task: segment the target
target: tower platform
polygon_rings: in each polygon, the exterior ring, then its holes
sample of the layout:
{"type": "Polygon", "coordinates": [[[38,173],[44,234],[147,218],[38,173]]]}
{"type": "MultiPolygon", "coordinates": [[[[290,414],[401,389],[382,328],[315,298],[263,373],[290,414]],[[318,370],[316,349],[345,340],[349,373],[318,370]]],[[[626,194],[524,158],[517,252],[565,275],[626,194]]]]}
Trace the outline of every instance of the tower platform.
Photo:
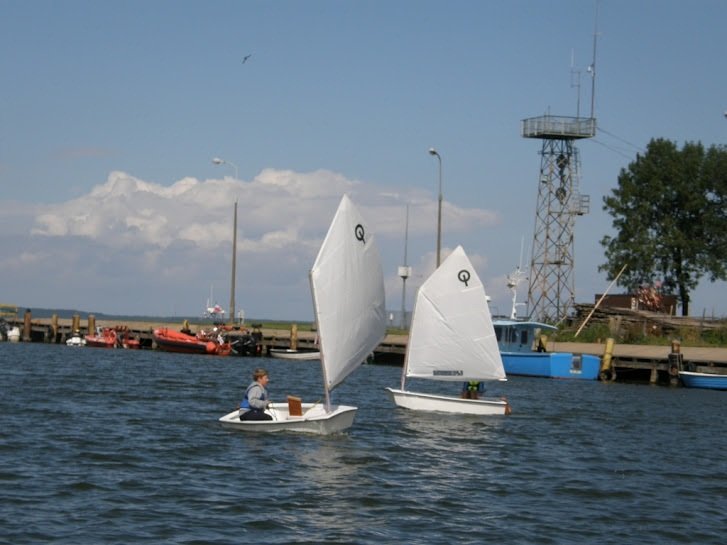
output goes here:
{"type": "Polygon", "coordinates": [[[526,138],[553,139],[575,139],[590,138],[595,136],[596,128],[596,118],[553,116],[547,115],[533,118],[528,118],[521,121],[521,135],[526,138]]]}

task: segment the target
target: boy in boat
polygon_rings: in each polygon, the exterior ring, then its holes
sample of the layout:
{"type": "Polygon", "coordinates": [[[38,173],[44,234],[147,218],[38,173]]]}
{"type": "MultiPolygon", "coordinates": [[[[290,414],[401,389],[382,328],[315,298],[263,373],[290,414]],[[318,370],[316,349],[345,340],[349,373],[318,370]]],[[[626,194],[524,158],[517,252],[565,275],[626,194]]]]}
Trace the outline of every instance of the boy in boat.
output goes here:
{"type": "Polygon", "coordinates": [[[461,397],[465,399],[479,399],[480,394],[484,393],[484,383],[480,381],[469,381],[464,383],[462,392],[461,397]]]}
{"type": "Polygon", "coordinates": [[[270,403],[268,392],[266,387],[269,381],[268,371],[263,368],[255,368],[253,375],[253,382],[247,387],[244,398],[240,405],[240,415],[239,417],[241,421],[260,420],[272,420],[272,416],[264,412],[270,403]]]}

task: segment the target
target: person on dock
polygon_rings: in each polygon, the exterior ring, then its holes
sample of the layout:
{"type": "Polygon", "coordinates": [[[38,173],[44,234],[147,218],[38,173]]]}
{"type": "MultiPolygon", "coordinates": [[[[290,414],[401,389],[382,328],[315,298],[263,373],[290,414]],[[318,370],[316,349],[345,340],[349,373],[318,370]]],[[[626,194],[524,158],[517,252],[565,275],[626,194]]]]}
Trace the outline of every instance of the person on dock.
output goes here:
{"type": "Polygon", "coordinates": [[[266,369],[262,368],[256,368],[253,373],[253,382],[247,387],[244,398],[240,405],[240,415],[239,417],[241,421],[258,420],[272,420],[272,416],[264,412],[271,402],[268,395],[267,386],[269,382],[269,375],[266,369]]]}

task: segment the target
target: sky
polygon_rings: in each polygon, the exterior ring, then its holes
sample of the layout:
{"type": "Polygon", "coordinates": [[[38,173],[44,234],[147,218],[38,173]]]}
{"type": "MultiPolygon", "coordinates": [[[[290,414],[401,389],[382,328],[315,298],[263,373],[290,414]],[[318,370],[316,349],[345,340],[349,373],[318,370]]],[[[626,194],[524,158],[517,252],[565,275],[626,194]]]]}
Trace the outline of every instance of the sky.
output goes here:
{"type": "MultiPolygon", "coordinates": [[[[157,1],[0,0],[0,302],[27,308],[65,308],[124,315],[201,315],[208,303],[230,304],[234,201],[238,202],[235,308],[248,319],[314,320],[308,273],[342,194],[347,193],[375,229],[384,269],[388,310],[411,310],[415,290],[435,268],[439,162],[427,151],[434,146],[442,159],[442,256],[462,244],[476,268],[497,314],[509,314],[511,301],[505,278],[520,264],[527,269],[534,228],[541,141],[520,136],[520,120],[545,114],[589,117],[592,102],[598,127],[596,137],[578,141],[581,193],[590,196],[590,213],[578,218],[574,229],[576,302],[592,303],[611,283],[597,268],[606,261],[600,239],[615,232],[602,200],[617,186],[618,175],[653,138],[724,145],[727,135],[724,25],[727,3],[722,0],[457,0],[157,1]],[[396,272],[404,264],[413,268],[405,285],[396,272]],[[596,33],[595,82],[589,70],[596,33]]],[[[727,284],[704,279],[692,294],[690,315],[727,316],[727,284]]],[[[519,300],[527,298],[527,284],[521,286],[519,300]]]]}

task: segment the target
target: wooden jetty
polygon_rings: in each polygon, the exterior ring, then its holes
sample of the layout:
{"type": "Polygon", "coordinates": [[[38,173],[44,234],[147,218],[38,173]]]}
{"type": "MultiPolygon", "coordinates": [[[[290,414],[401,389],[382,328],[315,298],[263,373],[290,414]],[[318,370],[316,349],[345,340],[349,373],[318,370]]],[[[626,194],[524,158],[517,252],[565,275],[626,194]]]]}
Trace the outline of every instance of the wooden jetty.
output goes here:
{"type": "MultiPolygon", "coordinates": [[[[569,352],[577,354],[594,354],[602,359],[600,380],[646,382],[654,384],[678,385],[678,369],[685,369],[703,372],[714,372],[727,374],[727,348],[699,347],[682,347],[676,340],[669,346],[639,345],[618,345],[611,342],[595,343],[549,342],[546,347],[548,351],[569,352]]],[[[22,318],[5,320],[11,325],[17,325],[21,331],[21,340],[27,342],[64,343],[76,331],[83,335],[94,331],[96,327],[126,327],[134,337],[139,338],[142,348],[153,349],[152,330],[158,327],[181,329],[181,323],[130,322],[121,324],[117,321],[97,320],[91,314],[84,324],[77,315],[71,319],[51,318],[33,319],[28,311],[22,318]]],[[[257,329],[261,334],[262,354],[267,354],[271,348],[290,348],[317,350],[315,332],[297,330],[297,326],[293,323],[290,329],[271,329],[258,325],[257,329]]],[[[402,365],[409,336],[389,334],[375,351],[373,361],[380,364],[402,365]]],[[[245,334],[245,330],[234,330],[228,333],[233,336],[245,334]]],[[[198,324],[196,329],[209,328],[213,324],[198,324]]]]}

